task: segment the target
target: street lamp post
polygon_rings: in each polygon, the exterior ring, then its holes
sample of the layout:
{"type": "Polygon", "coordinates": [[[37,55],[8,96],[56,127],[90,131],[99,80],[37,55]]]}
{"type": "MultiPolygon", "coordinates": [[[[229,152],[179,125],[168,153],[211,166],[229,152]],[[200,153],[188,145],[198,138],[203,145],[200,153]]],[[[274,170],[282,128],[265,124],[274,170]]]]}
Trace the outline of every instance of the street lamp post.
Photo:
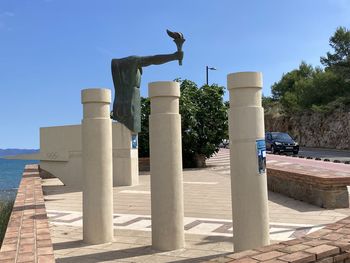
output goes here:
{"type": "Polygon", "coordinates": [[[218,70],[214,67],[210,67],[206,66],[206,85],[210,85],[208,83],[208,71],[211,70],[218,70]]]}

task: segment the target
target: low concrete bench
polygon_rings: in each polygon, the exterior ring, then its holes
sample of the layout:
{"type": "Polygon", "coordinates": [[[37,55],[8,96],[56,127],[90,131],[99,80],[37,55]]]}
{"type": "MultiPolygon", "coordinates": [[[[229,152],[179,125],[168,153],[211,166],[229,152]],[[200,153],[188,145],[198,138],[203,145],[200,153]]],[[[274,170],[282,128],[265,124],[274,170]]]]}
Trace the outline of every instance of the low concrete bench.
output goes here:
{"type": "Polygon", "coordinates": [[[275,192],[315,205],[326,208],[349,208],[349,194],[347,189],[347,185],[350,185],[350,176],[344,175],[336,175],[331,172],[323,171],[315,171],[304,169],[296,169],[293,167],[279,167],[272,165],[268,165],[267,172],[268,190],[275,192]]]}

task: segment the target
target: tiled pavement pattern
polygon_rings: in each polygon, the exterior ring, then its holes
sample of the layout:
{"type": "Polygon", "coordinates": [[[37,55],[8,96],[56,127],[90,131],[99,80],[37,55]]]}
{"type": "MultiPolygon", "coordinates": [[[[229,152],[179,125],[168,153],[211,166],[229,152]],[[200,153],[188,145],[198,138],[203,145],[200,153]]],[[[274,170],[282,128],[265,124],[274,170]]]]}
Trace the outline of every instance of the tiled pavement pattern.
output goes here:
{"type": "Polygon", "coordinates": [[[41,184],[41,180],[39,176],[38,165],[26,165],[16,198],[0,253],[0,262],[4,263],[25,262],[31,262],[48,263],[55,262],[50,234],[49,225],[47,219],[41,184]]]}
{"type": "MultiPolygon", "coordinates": [[[[151,250],[150,214],[150,178],[149,173],[142,173],[140,177],[140,185],[131,187],[114,187],[114,213],[119,217],[114,220],[119,220],[115,230],[115,243],[93,246],[89,246],[82,243],[82,229],[78,220],[82,207],[82,197],[81,192],[71,188],[61,186],[57,179],[44,180],[44,187],[45,203],[51,218],[50,224],[56,262],[200,262],[228,254],[233,252],[232,237],[226,232],[230,232],[231,211],[230,176],[222,171],[227,170],[228,159],[222,156],[214,159],[217,165],[202,169],[184,170],[184,187],[185,215],[187,228],[185,232],[186,248],[170,252],[160,252],[151,250]],[[57,220],[73,220],[71,223],[63,222],[57,222],[57,220]],[[224,233],[212,232],[221,227],[224,233]],[[207,221],[198,225],[196,221],[207,221]],[[217,224],[212,222],[222,222],[221,226],[217,224]],[[130,223],[124,220],[128,218],[130,223]]],[[[349,209],[326,210],[274,193],[269,192],[269,203],[271,234],[277,240],[272,240],[273,243],[283,238],[290,239],[292,233],[296,233],[298,238],[325,224],[336,222],[350,215],[349,209]]],[[[210,164],[214,160],[208,160],[210,164]]]]}
{"type": "MultiPolygon", "coordinates": [[[[195,234],[209,236],[219,236],[232,237],[233,233],[232,225],[232,221],[228,220],[198,218],[184,217],[184,225],[185,233],[190,234],[195,234]]],[[[270,239],[277,241],[282,241],[297,238],[313,232],[323,227],[323,225],[316,226],[303,224],[304,225],[273,223],[270,226],[270,239]]],[[[124,214],[114,214],[114,227],[118,229],[132,230],[151,231],[151,216],[124,214]]],[[[58,225],[68,225],[82,227],[82,214],[79,212],[74,212],[48,211],[48,216],[51,223],[58,225]]]]}

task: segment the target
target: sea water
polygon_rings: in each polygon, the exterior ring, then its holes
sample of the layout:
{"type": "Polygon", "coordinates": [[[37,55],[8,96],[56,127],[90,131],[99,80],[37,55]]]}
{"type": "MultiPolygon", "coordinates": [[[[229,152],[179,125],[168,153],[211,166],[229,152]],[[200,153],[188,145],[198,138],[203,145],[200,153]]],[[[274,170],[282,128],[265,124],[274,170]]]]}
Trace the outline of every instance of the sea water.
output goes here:
{"type": "Polygon", "coordinates": [[[38,161],[30,160],[9,160],[0,158],[0,200],[3,199],[12,199],[16,195],[19,184],[21,180],[23,171],[26,164],[34,164],[38,163],[38,161]]]}

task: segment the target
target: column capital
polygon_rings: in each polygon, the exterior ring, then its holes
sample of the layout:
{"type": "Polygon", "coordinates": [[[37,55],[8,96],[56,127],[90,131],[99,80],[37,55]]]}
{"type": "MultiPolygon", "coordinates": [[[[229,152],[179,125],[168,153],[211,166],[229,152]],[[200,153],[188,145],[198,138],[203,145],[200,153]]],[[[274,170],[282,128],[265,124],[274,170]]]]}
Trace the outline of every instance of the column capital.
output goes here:
{"type": "Polygon", "coordinates": [[[262,73],[260,72],[235,72],[237,73],[232,73],[227,75],[227,77],[228,89],[243,88],[262,88],[263,86],[263,80],[262,73]]]}
{"type": "Polygon", "coordinates": [[[81,91],[81,100],[82,104],[89,103],[111,103],[111,91],[110,89],[102,88],[92,88],[88,89],[85,89],[81,91]]]}
{"type": "Polygon", "coordinates": [[[149,83],[149,96],[150,98],[157,97],[180,97],[180,85],[178,82],[172,81],[156,81],[158,82],[153,82],[149,83]]]}

